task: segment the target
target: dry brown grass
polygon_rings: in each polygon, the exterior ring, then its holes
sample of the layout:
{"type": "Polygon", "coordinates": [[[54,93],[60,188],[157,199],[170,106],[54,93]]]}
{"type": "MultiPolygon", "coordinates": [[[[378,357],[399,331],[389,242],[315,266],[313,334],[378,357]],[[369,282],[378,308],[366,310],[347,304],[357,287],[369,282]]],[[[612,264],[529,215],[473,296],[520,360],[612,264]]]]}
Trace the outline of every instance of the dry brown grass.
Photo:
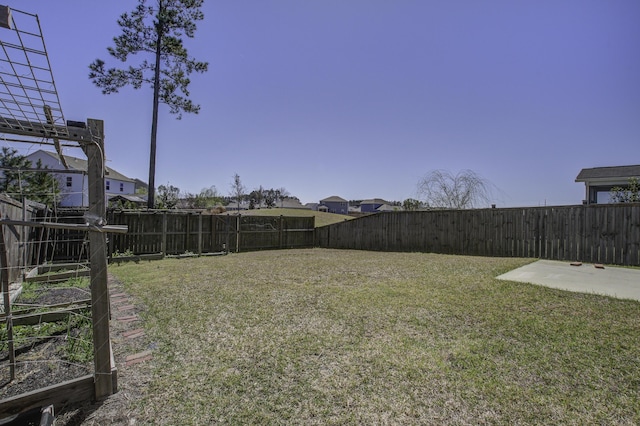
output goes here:
{"type": "Polygon", "coordinates": [[[150,367],[152,374],[139,402],[130,407],[138,422],[162,424],[383,424],[639,424],[640,303],[585,295],[496,280],[496,276],[530,261],[522,259],[479,258],[412,253],[388,253],[313,249],[244,253],[221,257],[162,261],[111,267],[111,272],[124,282],[127,290],[149,308],[144,314],[148,337],[157,346],[150,367]]]}

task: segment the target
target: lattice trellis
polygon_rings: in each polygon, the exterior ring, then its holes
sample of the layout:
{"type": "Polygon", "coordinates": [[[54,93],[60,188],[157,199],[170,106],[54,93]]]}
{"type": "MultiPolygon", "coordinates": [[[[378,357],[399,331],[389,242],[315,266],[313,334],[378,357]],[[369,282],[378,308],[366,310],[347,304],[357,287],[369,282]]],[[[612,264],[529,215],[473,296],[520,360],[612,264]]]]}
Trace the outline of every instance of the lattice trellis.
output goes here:
{"type": "Polygon", "coordinates": [[[24,136],[67,139],[70,135],[62,110],[38,17],[36,15],[0,6],[0,58],[0,131],[24,136]]]}
{"type": "MultiPolygon", "coordinates": [[[[0,6],[0,132],[2,140],[46,144],[54,144],[63,163],[60,140],[78,143],[87,156],[89,204],[87,218],[103,218],[105,214],[104,143],[104,124],[101,120],[89,119],[84,123],[65,121],[40,25],[37,15],[0,6]]],[[[56,385],[56,391],[50,391],[51,387],[0,401],[0,416],[17,413],[44,405],[66,403],[88,399],[101,400],[112,394],[116,387],[117,370],[113,362],[109,332],[109,297],[107,281],[107,248],[104,233],[111,232],[126,233],[126,229],[115,229],[96,222],[79,226],[88,232],[91,251],[91,304],[95,373],[91,375],[56,385]]],[[[11,380],[14,379],[16,362],[13,347],[11,306],[8,273],[0,273],[1,292],[4,303],[10,356],[11,380]]],[[[52,228],[59,224],[44,222],[39,224],[1,219],[0,230],[5,226],[40,226],[52,228]]],[[[0,266],[6,269],[9,265],[3,233],[0,232],[0,266]]]]}

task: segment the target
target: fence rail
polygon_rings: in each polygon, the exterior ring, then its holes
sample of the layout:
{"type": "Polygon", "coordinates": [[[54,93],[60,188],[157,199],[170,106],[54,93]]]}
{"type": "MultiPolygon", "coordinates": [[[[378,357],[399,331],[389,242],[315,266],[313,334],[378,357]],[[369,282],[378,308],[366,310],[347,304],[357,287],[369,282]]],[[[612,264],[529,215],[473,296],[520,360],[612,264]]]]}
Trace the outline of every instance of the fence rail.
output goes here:
{"type": "Polygon", "coordinates": [[[622,204],[467,210],[440,210],[413,212],[393,212],[377,214],[316,229],[316,245],[321,247],[386,251],[414,251],[483,256],[526,257],[560,260],[567,260],[635,266],[640,266],[640,203],[622,204]]]}

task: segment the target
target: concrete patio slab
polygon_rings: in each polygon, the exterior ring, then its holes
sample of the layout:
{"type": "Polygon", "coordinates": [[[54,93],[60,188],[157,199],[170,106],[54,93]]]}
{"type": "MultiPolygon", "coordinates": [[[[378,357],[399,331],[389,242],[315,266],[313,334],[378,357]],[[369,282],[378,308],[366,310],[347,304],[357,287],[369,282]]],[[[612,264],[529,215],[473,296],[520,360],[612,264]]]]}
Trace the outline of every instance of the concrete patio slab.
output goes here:
{"type": "Polygon", "coordinates": [[[569,291],[604,295],[624,299],[631,299],[640,301],[640,269],[605,266],[604,268],[596,267],[592,264],[583,264],[579,266],[572,266],[571,262],[540,260],[499,276],[497,279],[536,284],[569,291]]]}

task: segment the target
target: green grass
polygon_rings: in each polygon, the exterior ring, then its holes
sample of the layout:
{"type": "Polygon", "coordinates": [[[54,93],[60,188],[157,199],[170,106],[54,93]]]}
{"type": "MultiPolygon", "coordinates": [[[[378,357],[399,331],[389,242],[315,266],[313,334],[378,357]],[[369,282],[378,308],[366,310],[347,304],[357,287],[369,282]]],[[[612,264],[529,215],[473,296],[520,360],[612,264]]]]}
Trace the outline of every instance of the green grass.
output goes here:
{"type": "Polygon", "coordinates": [[[640,303],[495,280],[498,275],[531,261],[525,259],[481,258],[412,253],[390,253],[308,249],[235,254],[221,257],[174,260],[116,266],[109,268],[148,308],[144,316],[148,336],[157,344],[147,391],[137,407],[139,419],[151,422],[161,419],[168,424],[292,424],[640,424],[640,303]]]}
{"type": "Polygon", "coordinates": [[[272,209],[258,209],[243,211],[241,213],[242,215],[261,216],[287,216],[300,217],[315,216],[315,226],[318,227],[324,226],[353,219],[352,216],[315,211],[304,209],[270,208],[272,209]]]}

